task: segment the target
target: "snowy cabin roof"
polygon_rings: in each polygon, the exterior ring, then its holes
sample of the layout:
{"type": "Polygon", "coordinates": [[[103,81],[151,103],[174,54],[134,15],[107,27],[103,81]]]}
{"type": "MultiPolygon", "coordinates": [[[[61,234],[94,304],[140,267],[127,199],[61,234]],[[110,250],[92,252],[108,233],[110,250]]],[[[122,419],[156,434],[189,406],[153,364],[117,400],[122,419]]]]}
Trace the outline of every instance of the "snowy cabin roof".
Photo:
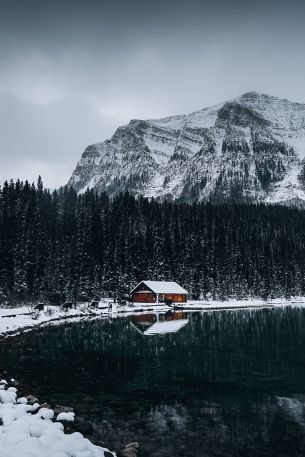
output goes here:
{"type": "Polygon", "coordinates": [[[151,281],[143,280],[131,291],[131,293],[133,292],[142,284],[146,285],[151,291],[157,294],[188,294],[188,292],[178,284],[176,282],[168,281],[151,281]]]}

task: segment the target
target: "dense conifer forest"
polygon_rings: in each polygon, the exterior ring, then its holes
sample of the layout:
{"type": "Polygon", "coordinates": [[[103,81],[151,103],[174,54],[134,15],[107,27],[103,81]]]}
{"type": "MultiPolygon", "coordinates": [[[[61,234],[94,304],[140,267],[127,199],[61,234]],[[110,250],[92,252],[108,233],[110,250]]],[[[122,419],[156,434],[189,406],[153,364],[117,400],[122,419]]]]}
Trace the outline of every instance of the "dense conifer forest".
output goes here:
{"type": "Polygon", "coordinates": [[[36,185],[18,181],[4,184],[0,191],[0,304],[42,300],[55,304],[60,304],[67,300],[85,301],[103,296],[122,296],[142,279],[154,279],[175,280],[190,291],[192,298],[206,298],[225,299],[231,297],[275,297],[305,294],[305,211],[285,207],[226,203],[214,205],[208,203],[190,204],[150,201],[143,198],[136,199],[127,193],[110,200],[106,194],[97,195],[92,191],[79,195],[71,188],[65,187],[51,193],[43,188],[40,177],[36,185]]]}

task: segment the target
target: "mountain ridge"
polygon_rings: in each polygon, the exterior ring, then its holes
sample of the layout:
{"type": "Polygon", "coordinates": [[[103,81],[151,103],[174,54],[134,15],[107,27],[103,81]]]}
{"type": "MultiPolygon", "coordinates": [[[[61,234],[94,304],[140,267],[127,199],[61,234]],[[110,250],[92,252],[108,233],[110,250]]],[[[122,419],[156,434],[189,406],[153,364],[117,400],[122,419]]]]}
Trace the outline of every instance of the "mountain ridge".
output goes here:
{"type": "Polygon", "coordinates": [[[302,206],[305,202],[305,104],[298,103],[257,92],[248,92],[240,96],[216,105],[189,113],[157,119],[135,119],[117,129],[111,139],[88,146],[85,150],[68,183],[80,193],[91,187],[99,192],[104,191],[111,195],[124,191],[150,198],[190,201],[212,201],[227,200],[290,204],[302,206]]]}

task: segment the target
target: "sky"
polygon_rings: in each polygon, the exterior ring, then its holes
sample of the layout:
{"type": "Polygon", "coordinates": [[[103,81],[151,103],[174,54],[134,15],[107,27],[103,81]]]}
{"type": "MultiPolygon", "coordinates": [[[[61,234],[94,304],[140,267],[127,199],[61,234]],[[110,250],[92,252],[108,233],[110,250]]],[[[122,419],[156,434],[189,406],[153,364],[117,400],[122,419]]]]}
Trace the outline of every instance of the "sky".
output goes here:
{"type": "Polygon", "coordinates": [[[46,187],[54,188],[66,183],[86,146],[110,138],[118,126],[137,118],[156,118],[174,114],[186,113],[227,100],[253,90],[305,103],[305,1],[283,0],[213,0],[156,0],[152,1],[128,0],[103,1],[99,0],[0,0],[0,183],[11,178],[35,181],[40,174],[46,187]]]}

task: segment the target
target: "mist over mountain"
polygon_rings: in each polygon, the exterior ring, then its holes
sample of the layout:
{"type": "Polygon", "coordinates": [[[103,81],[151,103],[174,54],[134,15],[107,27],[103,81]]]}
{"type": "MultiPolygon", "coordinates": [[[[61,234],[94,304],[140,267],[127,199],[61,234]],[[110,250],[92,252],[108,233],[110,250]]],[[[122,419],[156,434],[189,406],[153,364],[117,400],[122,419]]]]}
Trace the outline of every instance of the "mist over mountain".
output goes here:
{"type": "Polygon", "coordinates": [[[68,183],[78,192],[83,192],[88,188],[114,196],[121,192],[128,191],[136,196],[140,195],[151,198],[186,201],[216,201],[231,200],[235,201],[277,203],[305,206],[305,104],[297,103],[265,94],[254,92],[248,92],[234,99],[188,114],[150,120],[131,120],[129,124],[118,128],[110,140],[87,146],[68,183]]]}

